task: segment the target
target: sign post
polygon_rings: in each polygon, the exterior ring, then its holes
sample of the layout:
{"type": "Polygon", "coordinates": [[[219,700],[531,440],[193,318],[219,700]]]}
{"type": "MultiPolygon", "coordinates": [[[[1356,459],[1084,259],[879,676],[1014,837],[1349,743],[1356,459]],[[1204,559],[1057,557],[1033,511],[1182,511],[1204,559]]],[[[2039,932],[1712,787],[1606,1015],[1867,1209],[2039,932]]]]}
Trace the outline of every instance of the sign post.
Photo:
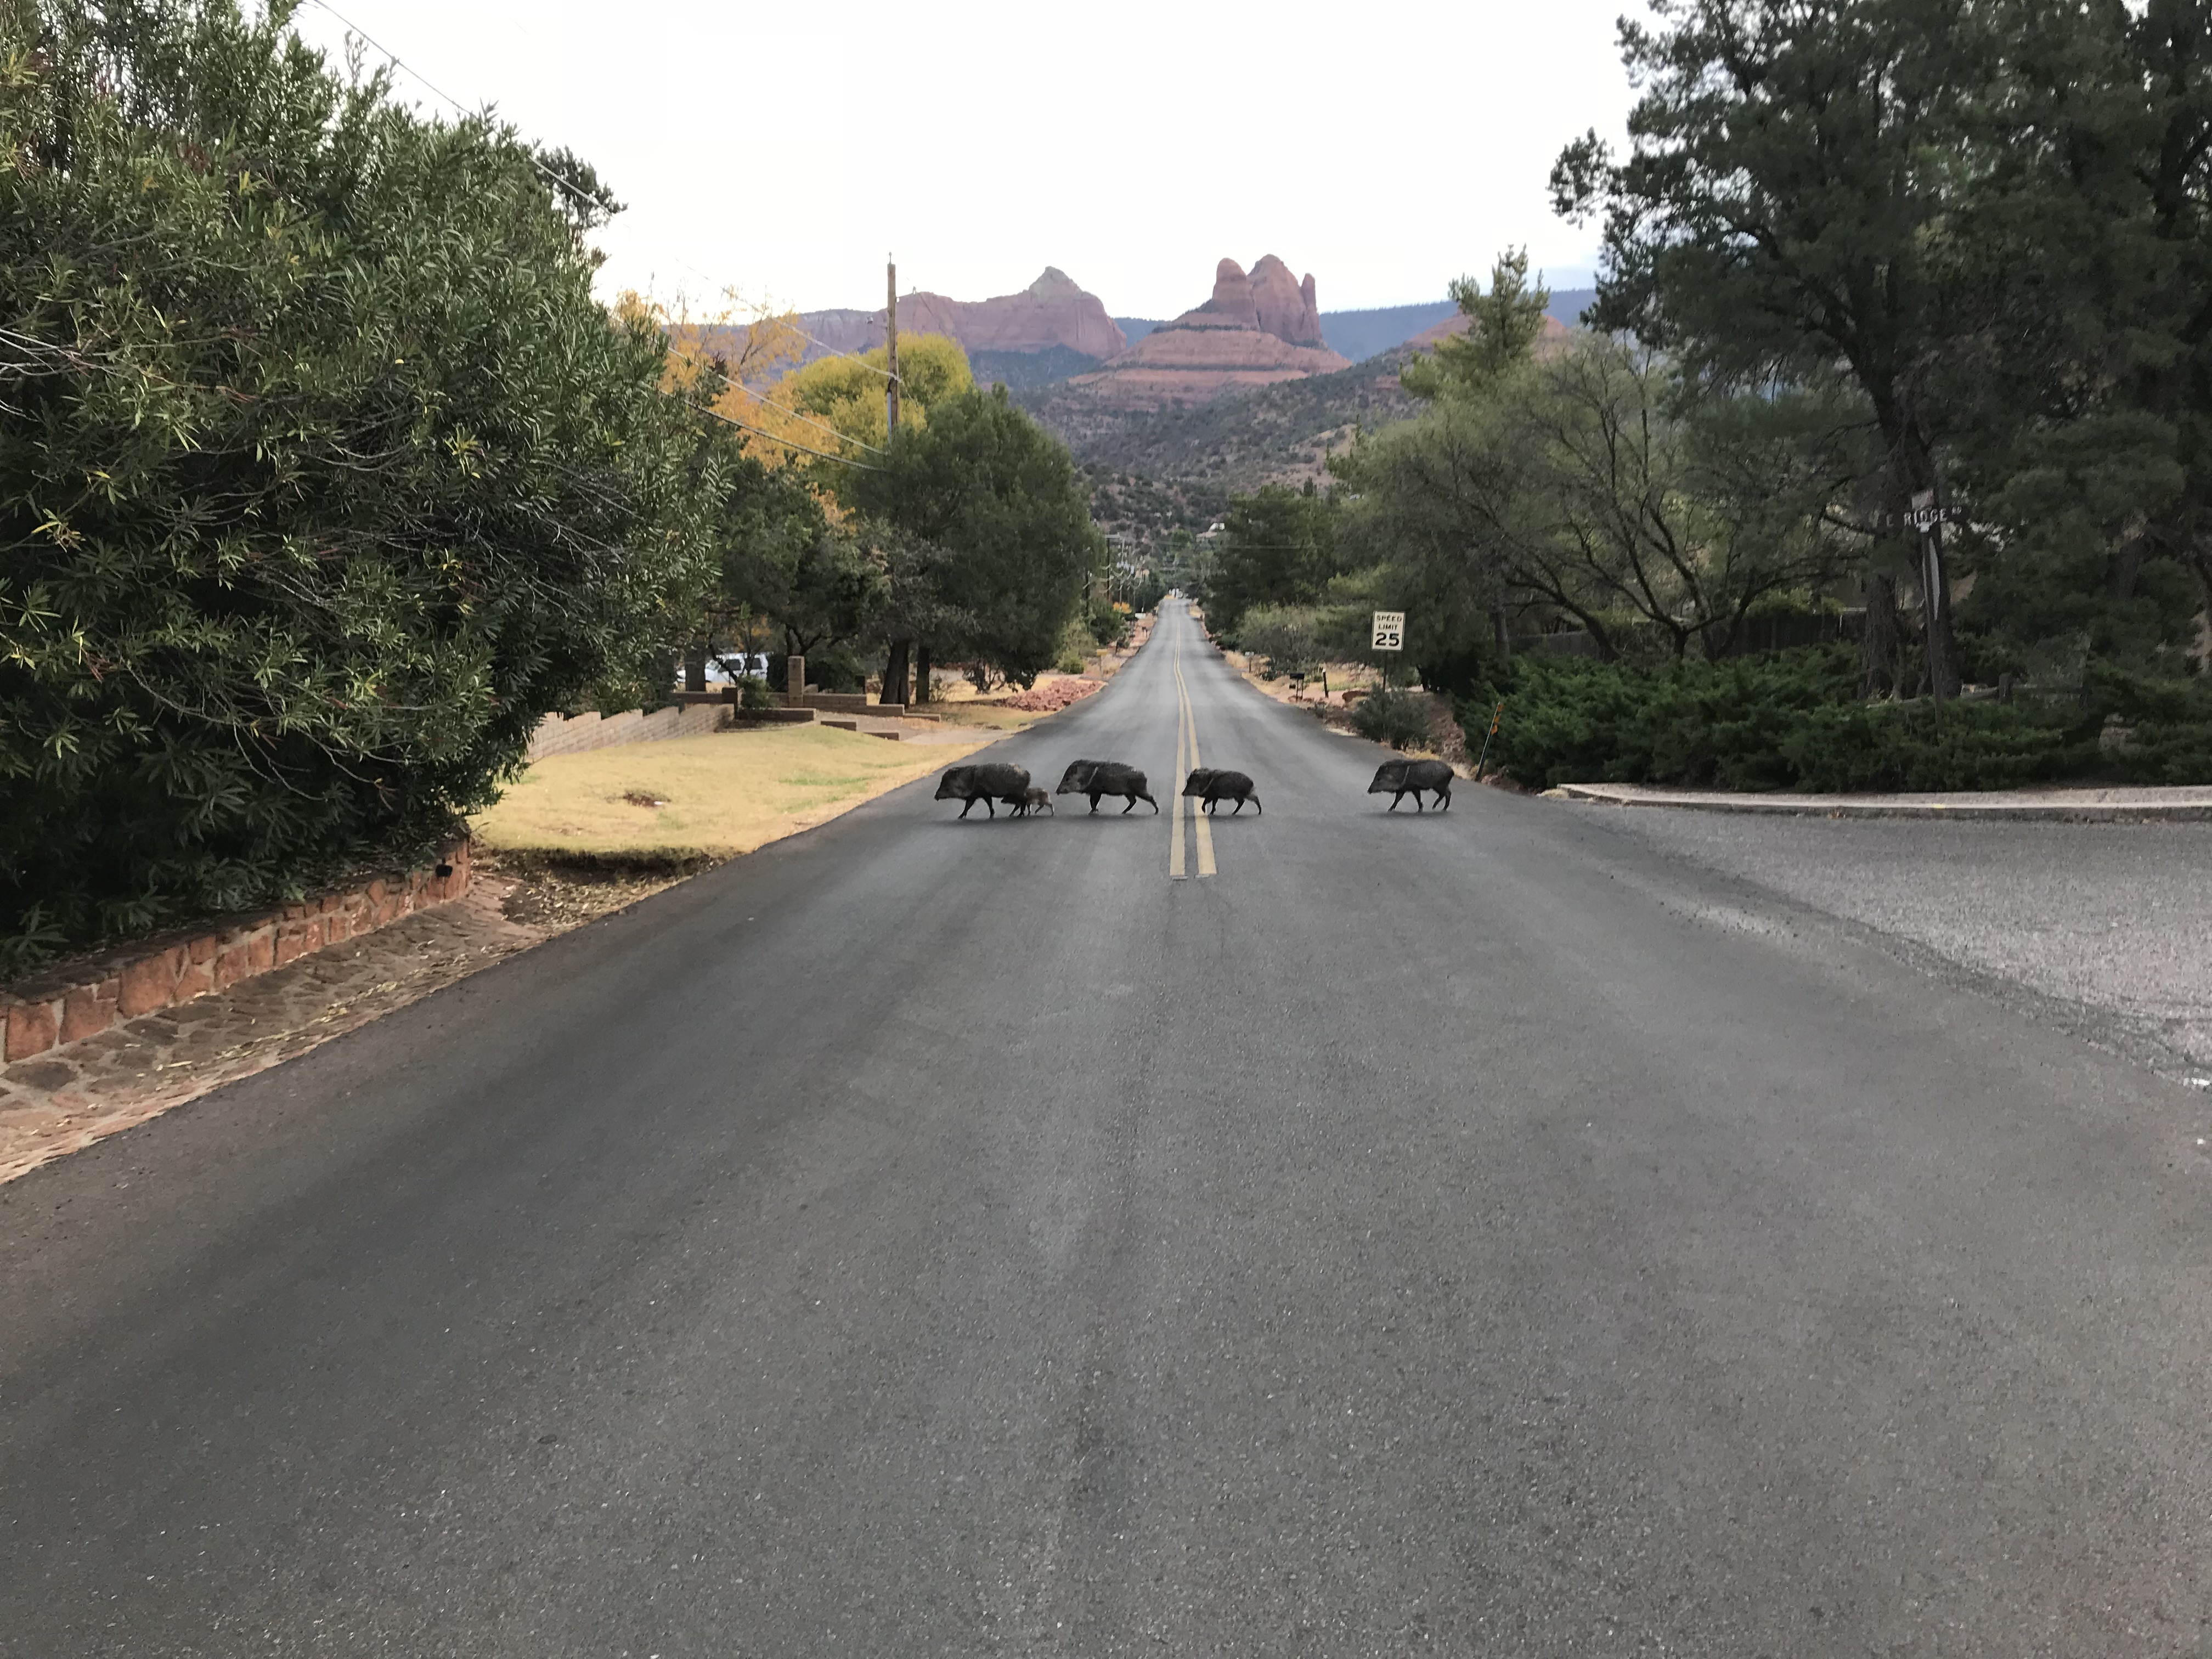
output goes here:
{"type": "Polygon", "coordinates": [[[1944,696],[1942,674],[1936,659],[1939,629],[1948,620],[1948,584],[1943,568],[1940,531],[1942,524],[1961,521],[1966,515],[1958,507],[1936,506],[1933,489],[1915,493],[1904,522],[1921,534],[1923,566],[1922,573],[1925,630],[1928,642],[1929,678],[1937,728],[1941,730],[1944,696]]]}
{"type": "Polygon", "coordinates": [[[1484,741],[1473,781],[1480,784],[1483,777],[1488,749],[1498,732],[1502,718],[1503,699],[1497,702],[1492,719],[1484,741]]]}
{"type": "MultiPolygon", "coordinates": [[[[1403,612],[1377,611],[1372,613],[1371,649],[1376,653],[1402,652],[1405,619],[1403,612]]],[[[1386,690],[1391,684],[1390,674],[1387,663],[1383,666],[1383,679],[1386,690]]]]}

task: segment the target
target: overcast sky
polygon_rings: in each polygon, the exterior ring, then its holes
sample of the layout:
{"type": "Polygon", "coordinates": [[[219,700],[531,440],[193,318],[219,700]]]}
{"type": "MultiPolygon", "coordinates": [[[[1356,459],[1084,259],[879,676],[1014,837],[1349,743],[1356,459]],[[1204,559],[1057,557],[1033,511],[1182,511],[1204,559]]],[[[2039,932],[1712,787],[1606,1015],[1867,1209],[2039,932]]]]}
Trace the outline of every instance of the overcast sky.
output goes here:
{"type": "MultiPolygon", "coordinates": [[[[331,0],[342,15],[447,94],[472,107],[491,103],[528,137],[583,155],[629,207],[604,234],[605,290],[634,285],[696,295],[733,283],[748,300],[813,308],[881,306],[885,253],[896,252],[901,285],[971,300],[1019,289],[1054,264],[1124,316],[1170,317],[1206,299],[1217,259],[1275,253],[1316,280],[1324,311],[1441,299],[1447,279],[1521,243],[1560,287],[1578,285],[1593,264],[1595,236],[1552,216],[1545,182],[1559,146],[1590,125],[1617,140],[1630,97],[1614,42],[1622,0],[1376,0],[1327,8],[1145,0],[1091,7],[946,0],[750,7],[695,0],[331,0]]],[[[347,30],[319,1],[307,0],[299,30],[335,53],[347,30]]],[[[434,96],[402,77],[402,94],[436,110],[434,96]]]]}

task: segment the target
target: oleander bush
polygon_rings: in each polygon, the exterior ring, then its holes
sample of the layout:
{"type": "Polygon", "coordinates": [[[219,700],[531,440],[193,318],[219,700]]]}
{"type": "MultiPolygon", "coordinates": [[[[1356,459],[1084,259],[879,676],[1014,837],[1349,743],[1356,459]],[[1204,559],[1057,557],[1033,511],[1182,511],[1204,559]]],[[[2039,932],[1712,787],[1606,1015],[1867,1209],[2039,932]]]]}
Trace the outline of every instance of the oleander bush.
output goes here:
{"type": "Polygon", "coordinates": [[[252,17],[225,0],[0,0],[0,138],[11,161],[0,221],[0,965],[290,893],[341,869],[423,850],[492,795],[542,713],[666,681],[671,597],[705,580],[707,549],[696,520],[715,483],[699,472],[692,412],[659,392],[665,345],[655,328],[613,321],[592,299],[586,230],[614,206],[580,162],[536,153],[490,121],[428,122],[391,102],[380,79],[346,80],[288,33],[283,0],[252,17]]]}

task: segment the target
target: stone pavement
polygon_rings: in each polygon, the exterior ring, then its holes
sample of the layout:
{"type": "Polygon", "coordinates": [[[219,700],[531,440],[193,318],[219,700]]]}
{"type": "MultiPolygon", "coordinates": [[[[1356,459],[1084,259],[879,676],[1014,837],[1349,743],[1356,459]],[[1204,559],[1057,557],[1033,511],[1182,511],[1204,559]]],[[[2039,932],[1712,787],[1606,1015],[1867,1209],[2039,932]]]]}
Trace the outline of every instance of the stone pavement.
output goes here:
{"type": "Polygon", "coordinates": [[[1637,784],[1565,784],[1547,793],[1560,798],[1613,804],[1737,813],[1841,817],[1940,817],[2068,822],[2212,820],[2212,787],[2021,789],[2016,791],[1873,794],[1824,794],[1678,790],[1637,784]]]}
{"type": "Polygon", "coordinates": [[[118,1024],[102,1034],[0,1068],[0,1183],[241,1078],[270,1067],[560,932],[658,890],[690,871],[628,875],[567,875],[543,870],[505,872],[480,854],[478,877],[465,896],[214,994],[118,1024]]]}
{"type": "Polygon", "coordinates": [[[0,1068],[0,1182],[139,1122],[231,1081],[280,1063],[544,937],[545,930],[511,922],[501,912],[507,884],[488,881],[461,898],[344,945],[328,948],[234,988],[123,1023],[96,1036],[0,1068]]]}

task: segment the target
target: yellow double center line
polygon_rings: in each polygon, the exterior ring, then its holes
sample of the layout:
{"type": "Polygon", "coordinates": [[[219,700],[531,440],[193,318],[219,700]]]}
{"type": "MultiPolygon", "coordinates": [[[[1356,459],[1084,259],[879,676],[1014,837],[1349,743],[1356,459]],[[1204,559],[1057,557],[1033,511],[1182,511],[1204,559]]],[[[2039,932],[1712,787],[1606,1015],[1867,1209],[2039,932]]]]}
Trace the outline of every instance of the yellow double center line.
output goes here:
{"type": "MultiPolygon", "coordinates": [[[[1200,766],[1192,702],[1182,664],[1185,629],[1176,633],[1170,660],[1179,705],[1176,776],[1171,783],[1171,845],[1169,872],[1171,879],[1186,879],[1185,839],[1182,828],[1184,801],[1181,785],[1189,771],[1200,766]]],[[[1209,823],[1195,802],[1190,811],[1197,846],[1197,875],[1201,878],[1211,878],[1218,873],[1209,823]]]]}

